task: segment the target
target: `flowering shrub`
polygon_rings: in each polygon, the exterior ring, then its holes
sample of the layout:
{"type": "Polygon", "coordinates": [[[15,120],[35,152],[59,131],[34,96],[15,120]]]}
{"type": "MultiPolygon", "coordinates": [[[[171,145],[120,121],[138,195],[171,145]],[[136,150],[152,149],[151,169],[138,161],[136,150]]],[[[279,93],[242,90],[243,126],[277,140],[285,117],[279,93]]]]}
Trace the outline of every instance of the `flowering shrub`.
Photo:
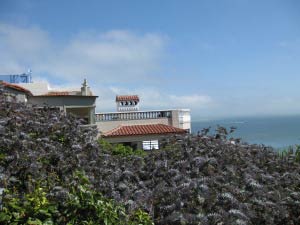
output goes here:
{"type": "Polygon", "coordinates": [[[166,149],[154,151],[144,155],[135,154],[132,150],[121,146],[117,147],[106,144],[99,144],[96,139],[97,131],[92,127],[80,126],[84,123],[71,116],[67,116],[57,110],[46,108],[36,109],[13,102],[6,102],[2,97],[0,88],[0,193],[4,188],[0,212],[0,224],[135,224],[171,224],[300,224],[300,165],[298,161],[299,153],[280,156],[271,149],[265,146],[250,145],[226,138],[227,131],[220,127],[216,136],[208,136],[206,132],[200,133],[196,136],[175,136],[165,140],[162,144],[166,149]]]}

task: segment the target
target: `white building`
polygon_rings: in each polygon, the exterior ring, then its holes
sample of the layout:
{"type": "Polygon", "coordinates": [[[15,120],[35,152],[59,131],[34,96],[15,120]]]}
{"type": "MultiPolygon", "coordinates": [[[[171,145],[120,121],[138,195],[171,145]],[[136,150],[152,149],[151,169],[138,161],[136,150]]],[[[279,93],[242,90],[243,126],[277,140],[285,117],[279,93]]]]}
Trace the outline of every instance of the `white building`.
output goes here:
{"type": "Polygon", "coordinates": [[[191,118],[189,109],[152,110],[148,111],[139,111],[139,107],[138,105],[140,100],[137,95],[125,95],[121,96],[117,96],[116,99],[117,112],[97,113],[95,115],[96,124],[101,136],[112,143],[121,143],[129,145],[133,147],[141,148],[146,143],[156,143],[167,135],[181,134],[186,133],[191,131],[191,118]]]}

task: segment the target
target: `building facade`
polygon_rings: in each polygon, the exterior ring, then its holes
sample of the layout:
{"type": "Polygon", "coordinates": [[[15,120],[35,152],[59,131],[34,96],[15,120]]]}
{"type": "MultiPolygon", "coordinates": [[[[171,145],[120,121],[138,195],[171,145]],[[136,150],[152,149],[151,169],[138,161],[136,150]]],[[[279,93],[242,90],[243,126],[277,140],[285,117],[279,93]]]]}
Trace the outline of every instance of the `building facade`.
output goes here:
{"type": "Polygon", "coordinates": [[[132,147],[147,150],[148,148],[152,149],[152,143],[154,148],[159,147],[159,141],[167,136],[178,134],[185,134],[190,132],[191,128],[191,124],[190,109],[161,110],[139,111],[139,107],[138,105],[140,100],[137,95],[116,96],[116,104],[117,108],[116,112],[100,113],[95,113],[95,119],[99,134],[102,137],[111,143],[120,143],[128,145],[132,147]]]}
{"type": "Polygon", "coordinates": [[[42,107],[46,106],[58,108],[68,114],[72,114],[79,118],[86,120],[86,124],[95,124],[95,118],[96,98],[99,96],[94,96],[89,88],[86,80],[84,80],[80,91],[50,91],[44,94],[31,96],[27,103],[35,106],[42,107]]]}
{"type": "Polygon", "coordinates": [[[145,125],[128,125],[130,126],[123,125],[116,128],[104,134],[103,137],[107,141],[111,143],[121,143],[128,146],[132,147],[134,149],[139,149],[147,151],[148,150],[155,150],[160,148],[160,140],[164,139],[173,135],[183,135],[187,133],[186,130],[167,125],[163,124],[149,124],[145,125]]]}
{"type": "Polygon", "coordinates": [[[9,92],[18,102],[22,102],[26,103],[35,107],[46,107],[58,108],[68,114],[72,114],[79,118],[83,119],[87,124],[95,124],[95,117],[96,99],[98,96],[93,95],[87,83],[86,78],[84,81],[81,88],[78,90],[51,90],[47,83],[41,82],[32,82],[31,76],[31,72],[27,74],[13,75],[0,75],[0,83],[1,81],[3,85],[9,92]],[[1,80],[7,80],[7,82],[1,80]]]}
{"type": "Polygon", "coordinates": [[[172,126],[186,130],[190,132],[191,128],[191,124],[190,109],[172,109],[170,110],[160,110],[138,111],[115,112],[101,113],[96,113],[95,118],[96,124],[100,133],[105,133],[121,125],[136,125],[159,124],[163,124],[167,125],[172,126]]]}

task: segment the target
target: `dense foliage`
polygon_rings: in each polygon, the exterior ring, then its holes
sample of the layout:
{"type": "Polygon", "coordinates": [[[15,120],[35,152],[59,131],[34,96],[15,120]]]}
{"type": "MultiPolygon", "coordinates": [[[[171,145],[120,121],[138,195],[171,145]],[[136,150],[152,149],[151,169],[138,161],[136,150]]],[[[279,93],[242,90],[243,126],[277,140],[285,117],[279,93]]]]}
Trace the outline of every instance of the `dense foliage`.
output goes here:
{"type": "Polygon", "coordinates": [[[139,149],[135,150],[134,151],[132,147],[123,145],[124,144],[112,144],[108,142],[104,139],[103,138],[99,138],[98,143],[99,143],[99,147],[101,148],[103,153],[106,153],[111,154],[117,156],[126,157],[135,155],[136,156],[146,156],[147,153],[143,150],[139,149]]]}
{"type": "Polygon", "coordinates": [[[294,158],[296,162],[300,162],[300,145],[297,144],[293,146],[290,146],[286,149],[281,150],[278,152],[279,156],[283,159],[290,157],[293,157],[294,158]]]}
{"type": "Polygon", "coordinates": [[[94,127],[81,127],[81,121],[48,108],[35,109],[16,103],[8,103],[0,99],[0,187],[4,189],[0,217],[2,221],[33,224],[151,224],[148,213],[156,224],[300,224],[300,165],[295,154],[278,155],[271,148],[230,142],[226,140],[226,131],[220,128],[216,136],[207,136],[204,132],[196,136],[172,137],[165,141],[163,150],[155,151],[148,154],[134,154],[130,149],[108,146],[103,142],[99,145],[95,139],[96,131],[94,127]]]}
{"type": "Polygon", "coordinates": [[[55,110],[48,108],[36,109],[14,102],[5,102],[4,97],[0,92],[0,189],[2,196],[0,215],[0,224],[133,224],[153,224],[152,220],[148,214],[140,209],[128,211],[124,205],[102,195],[100,191],[90,179],[93,180],[90,169],[104,151],[101,151],[95,138],[97,134],[95,128],[87,126],[81,126],[84,122],[55,110]]]}
{"type": "MultiPolygon", "coordinates": [[[[39,183],[35,187],[32,191],[22,196],[15,190],[6,190],[3,198],[2,209],[0,213],[0,222],[3,224],[38,224],[42,225],[59,224],[122,224],[130,224],[134,225],[141,224],[153,224],[148,214],[140,210],[135,211],[130,217],[127,214],[124,206],[116,204],[113,200],[105,198],[98,192],[91,189],[87,178],[82,173],[78,173],[74,176],[74,180],[65,189],[65,194],[63,201],[59,202],[48,195],[49,191],[49,187],[42,188],[39,183]]],[[[57,191],[61,188],[60,187],[53,188],[57,191]]]]}

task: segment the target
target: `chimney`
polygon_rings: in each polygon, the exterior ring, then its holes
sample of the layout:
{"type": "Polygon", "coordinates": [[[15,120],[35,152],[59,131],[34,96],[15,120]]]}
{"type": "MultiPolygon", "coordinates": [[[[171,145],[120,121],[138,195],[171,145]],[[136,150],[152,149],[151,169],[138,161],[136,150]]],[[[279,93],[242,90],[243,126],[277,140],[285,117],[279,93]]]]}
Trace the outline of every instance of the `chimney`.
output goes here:
{"type": "Polygon", "coordinates": [[[138,95],[117,95],[116,98],[117,111],[138,111],[139,109],[138,102],[139,104],[139,99],[138,95]]]}
{"type": "Polygon", "coordinates": [[[81,95],[86,96],[90,95],[90,88],[88,86],[87,81],[85,78],[81,88],[81,95]]]}

